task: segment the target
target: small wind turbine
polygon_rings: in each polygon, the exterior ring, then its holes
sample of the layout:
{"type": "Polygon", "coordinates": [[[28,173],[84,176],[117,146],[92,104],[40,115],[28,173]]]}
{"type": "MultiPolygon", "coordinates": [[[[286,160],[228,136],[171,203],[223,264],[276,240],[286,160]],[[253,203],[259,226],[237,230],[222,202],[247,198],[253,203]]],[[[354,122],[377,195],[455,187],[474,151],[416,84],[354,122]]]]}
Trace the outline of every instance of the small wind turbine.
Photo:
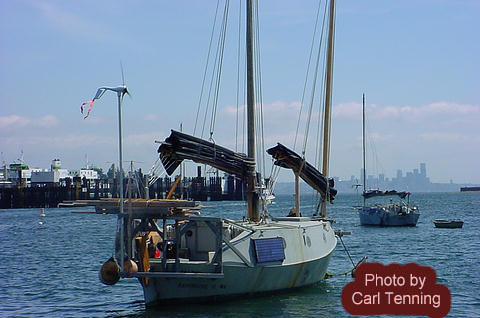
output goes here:
{"type": "MultiPolygon", "coordinates": [[[[122,111],[121,107],[123,98],[126,93],[131,96],[125,84],[123,70],[123,66],[121,65],[122,76],[122,80],[123,84],[121,86],[113,87],[99,87],[93,99],[89,101],[82,103],[81,107],[81,111],[83,114],[83,107],[88,104],[90,105],[84,118],[87,118],[92,108],[95,101],[103,96],[106,91],[112,91],[117,93],[118,105],[118,120],[119,134],[118,132],[119,140],[119,157],[120,179],[120,213],[123,214],[124,212],[124,207],[123,184],[123,167],[122,138],[122,118],[121,120],[122,111]]],[[[123,271],[123,262],[121,262],[122,268],[123,271]]],[[[123,247],[122,250],[123,253],[123,247]]]]}

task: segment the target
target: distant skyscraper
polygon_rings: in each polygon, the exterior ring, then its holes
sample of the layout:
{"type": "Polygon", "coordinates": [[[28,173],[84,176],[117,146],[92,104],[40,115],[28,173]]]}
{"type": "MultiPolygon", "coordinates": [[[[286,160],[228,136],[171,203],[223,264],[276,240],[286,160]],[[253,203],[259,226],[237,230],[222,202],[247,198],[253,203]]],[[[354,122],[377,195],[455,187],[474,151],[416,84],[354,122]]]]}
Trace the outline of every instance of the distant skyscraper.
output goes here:
{"type": "Polygon", "coordinates": [[[420,163],[420,173],[422,177],[426,177],[426,163],[420,163]]]}
{"type": "Polygon", "coordinates": [[[400,179],[402,178],[402,171],[403,170],[399,169],[397,171],[397,179],[401,180],[400,179]]]}

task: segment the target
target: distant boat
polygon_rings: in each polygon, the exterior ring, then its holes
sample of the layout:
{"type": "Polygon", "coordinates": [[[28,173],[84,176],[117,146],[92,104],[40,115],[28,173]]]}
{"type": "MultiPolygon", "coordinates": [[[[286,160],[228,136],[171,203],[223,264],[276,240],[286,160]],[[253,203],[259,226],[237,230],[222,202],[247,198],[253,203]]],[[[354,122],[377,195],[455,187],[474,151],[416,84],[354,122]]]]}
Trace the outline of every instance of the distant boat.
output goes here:
{"type": "Polygon", "coordinates": [[[44,208],[41,208],[40,218],[41,217],[45,217],[46,216],[44,208]]]}
{"type": "Polygon", "coordinates": [[[82,202],[76,201],[71,201],[68,200],[61,202],[57,204],[57,208],[71,208],[80,207],[84,207],[88,206],[87,204],[82,202]]]}
{"type": "Polygon", "coordinates": [[[460,192],[480,192],[480,187],[474,186],[472,187],[462,187],[460,188],[460,192]]]}
{"type": "Polygon", "coordinates": [[[386,226],[415,226],[420,215],[416,206],[410,205],[409,201],[410,193],[408,192],[401,192],[394,190],[389,191],[371,190],[366,190],[366,160],[365,115],[365,95],[363,95],[363,170],[363,191],[362,195],[364,199],[363,202],[363,206],[358,207],[360,221],[360,225],[386,226]],[[382,196],[397,196],[400,198],[399,202],[393,203],[391,199],[389,204],[378,204],[367,206],[366,201],[367,199],[382,196]],[[403,201],[407,197],[407,202],[403,201]]]}
{"type": "Polygon", "coordinates": [[[432,222],[434,223],[435,227],[440,228],[462,228],[464,222],[461,220],[449,220],[437,219],[432,222]]]}

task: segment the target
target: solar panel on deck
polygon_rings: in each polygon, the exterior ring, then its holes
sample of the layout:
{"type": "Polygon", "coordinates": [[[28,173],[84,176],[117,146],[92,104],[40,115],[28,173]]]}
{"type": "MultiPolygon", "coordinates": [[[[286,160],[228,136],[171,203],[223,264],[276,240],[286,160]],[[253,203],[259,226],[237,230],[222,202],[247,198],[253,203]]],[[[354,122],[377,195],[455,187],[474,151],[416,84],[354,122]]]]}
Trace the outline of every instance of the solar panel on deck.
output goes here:
{"type": "Polygon", "coordinates": [[[263,263],[277,261],[282,261],[285,259],[283,238],[279,237],[271,238],[254,239],[253,241],[256,253],[257,263],[263,263]]]}

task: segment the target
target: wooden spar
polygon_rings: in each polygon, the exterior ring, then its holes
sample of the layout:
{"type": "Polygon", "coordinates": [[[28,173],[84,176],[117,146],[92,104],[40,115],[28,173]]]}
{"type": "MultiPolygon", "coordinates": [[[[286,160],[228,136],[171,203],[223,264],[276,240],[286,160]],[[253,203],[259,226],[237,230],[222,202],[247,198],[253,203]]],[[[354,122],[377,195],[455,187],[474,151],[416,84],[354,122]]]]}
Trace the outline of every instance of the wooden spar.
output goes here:
{"type": "MultiPolygon", "coordinates": [[[[323,168],[322,173],[327,179],[329,172],[329,161],[330,139],[331,108],[332,100],[331,102],[332,93],[333,71],[334,40],[335,25],[334,21],[335,17],[335,1],[331,0],[329,11],[329,28],[327,52],[327,71],[326,75],[325,98],[324,130],[323,153],[323,168]]],[[[321,212],[321,217],[326,217],[326,203],[329,198],[328,190],[326,196],[322,199],[321,212]]]]}
{"type": "Polygon", "coordinates": [[[171,199],[172,196],[175,190],[181,179],[181,175],[182,177],[181,173],[180,175],[178,175],[168,194],[167,195],[166,200],[171,199]]]}
{"type": "MultiPolygon", "coordinates": [[[[252,0],[247,0],[246,3],[247,7],[246,12],[247,23],[246,24],[246,43],[247,65],[247,131],[248,157],[255,163],[255,109],[254,86],[254,72],[253,49],[253,5],[252,0]]],[[[248,172],[247,181],[247,195],[248,217],[249,220],[256,222],[260,220],[258,204],[259,199],[256,190],[256,165],[253,165],[248,172]]]]}

